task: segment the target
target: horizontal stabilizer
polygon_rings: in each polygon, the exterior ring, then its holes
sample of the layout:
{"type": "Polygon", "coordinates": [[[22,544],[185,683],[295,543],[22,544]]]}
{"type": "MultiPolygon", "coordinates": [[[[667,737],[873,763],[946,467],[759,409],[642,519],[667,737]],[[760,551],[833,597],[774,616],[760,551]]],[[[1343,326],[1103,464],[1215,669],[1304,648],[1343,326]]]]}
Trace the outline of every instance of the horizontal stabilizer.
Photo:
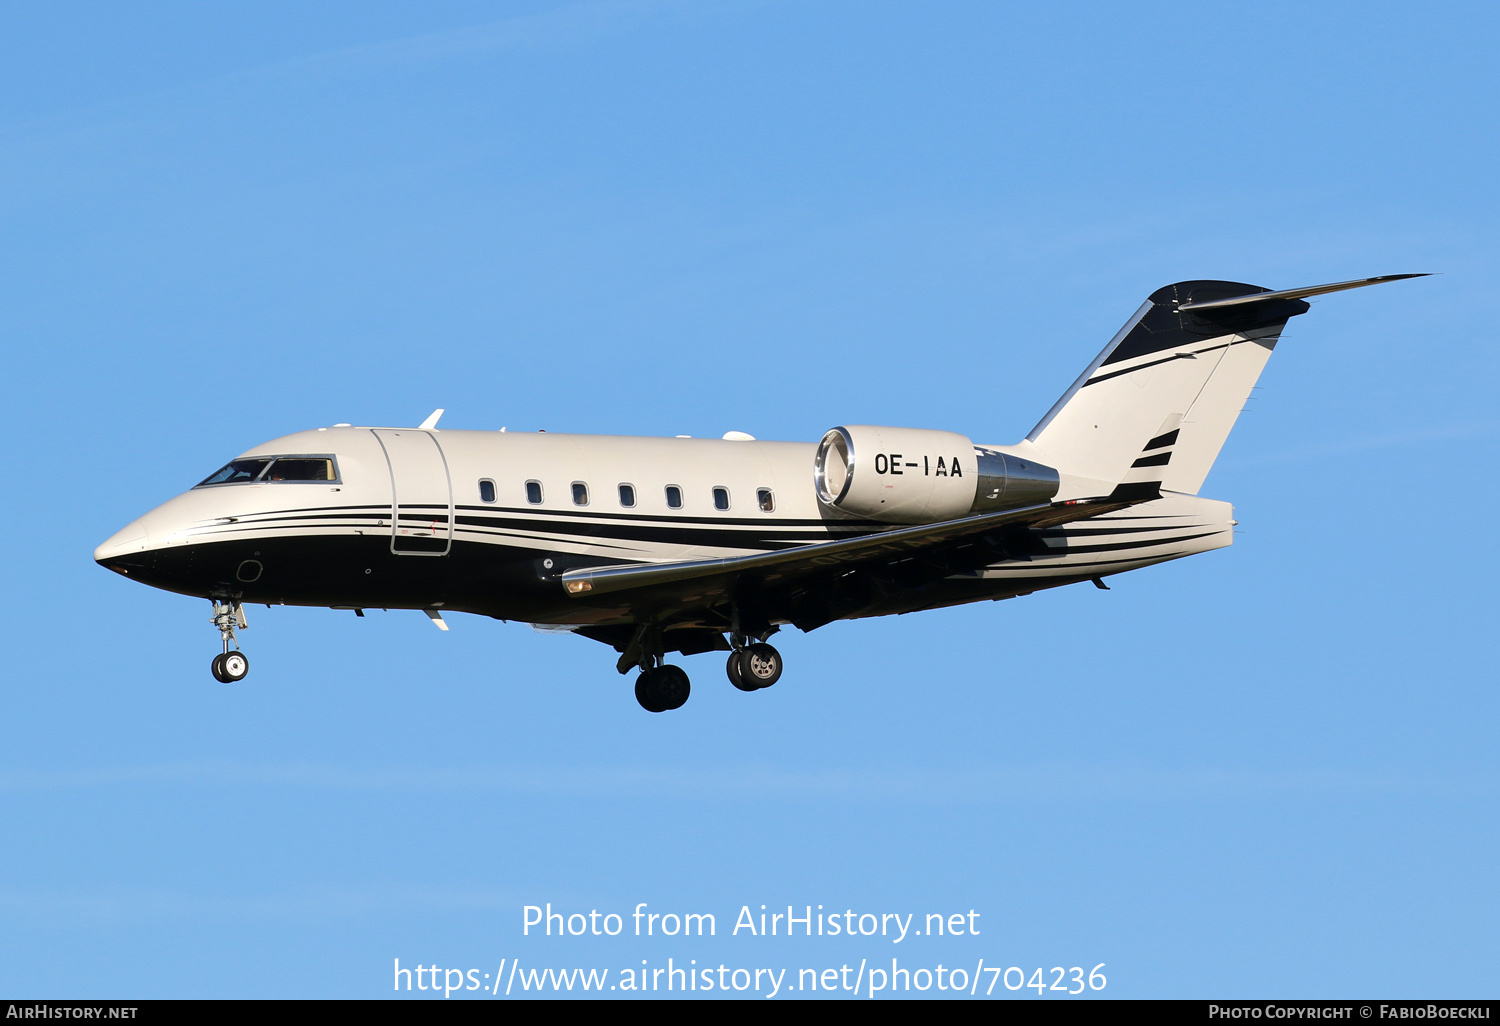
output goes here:
{"type": "Polygon", "coordinates": [[[1298,299],[1394,281],[1429,275],[1425,273],[1388,275],[1338,283],[1256,293],[1229,298],[1198,302],[1189,302],[1176,306],[1179,312],[1212,310],[1272,301],[1298,299]]]}

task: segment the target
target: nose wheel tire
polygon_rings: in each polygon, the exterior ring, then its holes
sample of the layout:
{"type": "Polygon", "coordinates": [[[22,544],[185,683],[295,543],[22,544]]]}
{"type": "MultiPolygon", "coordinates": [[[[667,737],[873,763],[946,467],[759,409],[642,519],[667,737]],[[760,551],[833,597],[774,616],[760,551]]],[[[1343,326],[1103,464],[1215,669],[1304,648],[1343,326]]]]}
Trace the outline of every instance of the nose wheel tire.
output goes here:
{"type": "Polygon", "coordinates": [[[227,684],[237,682],[243,679],[248,673],[248,658],[241,652],[237,650],[215,656],[211,665],[213,675],[219,682],[227,684]]]}
{"type": "Polygon", "coordinates": [[[636,681],[635,694],[640,705],[649,712],[657,713],[680,708],[687,700],[690,694],[690,682],[686,673],[677,666],[665,665],[641,672],[636,681]]]}
{"type": "Polygon", "coordinates": [[[726,665],[727,674],[732,684],[740,690],[748,692],[767,688],[775,684],[782,674],[783,662],[779,653],[772,645],[756,642],[737,652],[732,653],[726,665]]]}

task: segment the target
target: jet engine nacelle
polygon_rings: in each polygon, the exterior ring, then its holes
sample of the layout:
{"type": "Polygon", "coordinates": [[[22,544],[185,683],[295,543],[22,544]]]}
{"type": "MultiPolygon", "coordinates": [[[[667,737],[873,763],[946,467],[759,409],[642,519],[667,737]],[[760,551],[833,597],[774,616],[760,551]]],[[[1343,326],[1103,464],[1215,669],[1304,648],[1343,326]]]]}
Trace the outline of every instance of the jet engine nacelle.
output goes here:
{"type": "Polygon", "coordinates": [[[1048,501],[1058,490],[1058,474],[1050,468],[990,449],[979,448],[963,435],[942,431],[857,425],[836,427],[825,434],[815,456],[815,480],[820,501],[856,516],[897,523],[930,523],[1048,501]]]}

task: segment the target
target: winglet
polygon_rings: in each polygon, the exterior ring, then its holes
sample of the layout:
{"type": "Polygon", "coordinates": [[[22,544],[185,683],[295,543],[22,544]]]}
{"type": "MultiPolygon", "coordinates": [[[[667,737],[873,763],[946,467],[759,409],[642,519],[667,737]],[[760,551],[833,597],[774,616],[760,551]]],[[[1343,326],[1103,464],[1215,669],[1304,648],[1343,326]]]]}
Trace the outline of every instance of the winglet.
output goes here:
{"type": "Polygon", "coordinates": [[[444,414],[445,410],[441,408],[432,411],[434,412],[419,425],[418,430],[426,430],[435,429],[440,417],[444,414]]]}
{"type": "Polygon", "coordinates": [[[1234,306],[1280,300],[1297,299],[1394,281],[1430,275],[1427,273],[1387,275],[1338,283],[1248,294],[1230,298],[1200,302],[1190,302],[1179,305],[1176,309],[1181,312],[1228,308],[1234,306]]]}

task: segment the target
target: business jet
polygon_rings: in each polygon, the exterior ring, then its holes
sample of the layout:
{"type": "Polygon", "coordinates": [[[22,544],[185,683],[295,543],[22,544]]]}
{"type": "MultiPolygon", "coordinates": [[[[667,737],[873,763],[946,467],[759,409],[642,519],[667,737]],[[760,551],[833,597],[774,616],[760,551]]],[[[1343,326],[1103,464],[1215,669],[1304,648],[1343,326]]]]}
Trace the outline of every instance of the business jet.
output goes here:
{"type": "Polygon", "coordinates": [[[689,677],[665,656],[727,651],[727,677],[741,692],[768,689],[782,676],[782,657],[767,640],[786,624],[808,632],[831,622],[1008,598],[1109,576],[1232,544],[1233,507],[1197,494],[1289,319],[1308,311],[1312,296],[1420,276],[1405,274],[1284,290],[1212,280],[1180,282],[1155,291],[1023,440],[1013,445],[981,445],[950,431],[861,425],[834,426],[816,443],[758,441],[738,431],[719,439],[627,437],[438,429],[439,409],[416,428],[336,425],[291,434],[252,448],[195,486],[132,522],[95,550],[96,562],[135,581],[210,601],[222,644],[211,671],[224,684],[244,679],[250,663],[237,642],[248,604],[420,610],[446,631],[445,612],[466,612],[571,632],[614,647],[619,674],[637,670],[635,697],[650,712],[680,708],[690,695],[689,677]]]}

